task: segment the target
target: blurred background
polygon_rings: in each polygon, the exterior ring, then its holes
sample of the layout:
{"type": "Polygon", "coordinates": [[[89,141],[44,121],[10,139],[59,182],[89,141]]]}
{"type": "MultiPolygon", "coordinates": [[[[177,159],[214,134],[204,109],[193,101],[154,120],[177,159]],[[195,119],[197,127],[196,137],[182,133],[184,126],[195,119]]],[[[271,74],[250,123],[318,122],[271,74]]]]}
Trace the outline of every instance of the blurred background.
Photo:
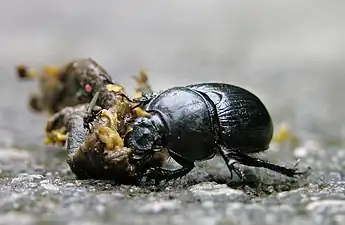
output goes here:
{"type": "Polygon", "coordinates": [[[135,84],[131,77],[141,69],[146,69],[154,90],[160,90],[176,85],[213,81],[230,83],[242,86],[256,93],[268,107],[276,124],[287,122],[298,136],[304,140],[313,139],[327,143],[340,143],[345,136],[345,101],[343,97],[345,93],[345,2],[341,0],[322,1],[318,0],[289,1],[191,0],[187,1],[103,0],[92,1],[72,0],[47,1],[41,0],[23,1],[13,0],[0,3],[0,64],[1,68],[0,111],[0,145],[12,146],[43,145],[45,116],[32,114],[27,107],[28,95],[36,90],[37,86],[35,82],[19,82],[15,74],[14,67],[21,62],[38,69],[47,64],[62,65],[73,59],[83,57],[92,57],[102,65],[112,76],[115,80],[125,85],[131,91],[135,84]]]}

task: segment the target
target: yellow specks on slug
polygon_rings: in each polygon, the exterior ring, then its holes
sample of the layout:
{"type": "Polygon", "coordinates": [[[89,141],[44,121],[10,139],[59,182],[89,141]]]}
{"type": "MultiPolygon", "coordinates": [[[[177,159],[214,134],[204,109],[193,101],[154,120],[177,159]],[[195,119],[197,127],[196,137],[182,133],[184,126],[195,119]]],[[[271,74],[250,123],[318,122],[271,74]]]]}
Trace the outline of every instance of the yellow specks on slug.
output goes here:
{"type": "Polygon", "coordinates": [[[110,113],[108,110],[102,110],[102,112],[100,116],[101,118],[105,118],[108,119],[109,123],[109,127],[115,130],[117,130],[117,123],[118,121],[116,112],[115,114],[110,113]]]}
{"type": "Polygon", "coordinates": [[[100,140],[102,142],[105,144],[107,149],[109,150],[113,149],[117,146],[119,147],[123,147],[124,145],[123,139],[120,137],[119,133],[109,128],[109,127],[102,126],[97,129],[96,134],[100,140]]]}
{"type": "Polygon", "coordinates": [[[147,112],[140,108],[135,108],[134,110],[137,116],[140,117],[150,117],[151,115],[147,112]]]}
{"type": "Polygon", "coordinates": [[[113,92],[117,93],[120,92],[124,92],[124,87],[123,87],[120,85],[108,84],[106,87],[109,92],[113,92]]]}
{"type": "Polygon", "coordinates": [[[54,144],[53,140],[49,137],[47,136],[46,135],[44,142],[44,144],[49,145],[54,144]]]}
{"type": "Polygon", "coordinates": [[[126,133],[124,134],[126,134],[132,131],[133,129],[133,127],[127,127],[126,133]]]}
{"type": "Polygon", "coordinates": [[[16,69],[17,73],[20,78],[26,78],[33,79],[37,77],[38,77],[38,73],[35,71],[31,69],[30,70],[23,64],[21,64],[16,67],[16,69]]]}
{"type": "Polygon", "coordinates": [[[61,130],[55,130],[51,132],[47,133],[46,132],[45,143],[46,145],[55,144],[57,144],[63,146],[68,138],[68,135],[66,133],[66,129],[64,128],[59,129],[61,130]]]}
{"type": "Polygon", "coordinates": [[[148,83],[148,77],[145,71],[144,70],[140,70],[138,75],[133,77],[135,80],[137,84],[136,91],[134,95],[134,99],[138,99],[143,97],[143,93],[152,93],[152,89],[150,85],[148,83]]]}
{"type": "Polygon", "coordinates": [[[144,71],[146,70],[141,69],[139,72],[138,76],[136,78],[138,84],[142,84],[146,85],[148,82],[148,77],[146,72],[144,71]]]}
{"type": "Polygon", "coordinates": [[[138,99],[142,98],[142,92],[140,91],[136,91],[134,95],[134,99],[138,99]]]}
{"type": "Polygon", "coordinates": [[[45,73],[51,76],[57,77],[60,73],[59,69],[57,67],[51,66],[45,66],[43,70],[44,72],[45,73]]]}

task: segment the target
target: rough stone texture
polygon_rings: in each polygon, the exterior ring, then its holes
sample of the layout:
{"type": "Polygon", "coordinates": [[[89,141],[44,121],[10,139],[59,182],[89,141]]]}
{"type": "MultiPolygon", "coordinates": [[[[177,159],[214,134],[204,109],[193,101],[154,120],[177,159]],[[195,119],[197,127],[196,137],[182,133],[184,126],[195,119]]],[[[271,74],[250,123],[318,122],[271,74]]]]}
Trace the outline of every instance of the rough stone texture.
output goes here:
{"type": "Polygon", "coordinates": [[[27,2],[14,0],[0,6],[0,57],[1,61],[0,122],[0,224],[204,224],[225,225],[258,224],[342,224],[345,219],[345,182],[344,173],[345,163],[344,130],[345,109],[343,103],[345,76],[344,15],[343,11],[345,2],[341,0],[323,1],[319,0],[289,1],[238,1],[232,0],[204,1],[140,1],[106,0],[92,1],[72,0],[48,1],[38,0],[27,2]],[[163,89],[171,86],[206,81],[222,81],[244,86],[259,95],[272,113],[275,123],[287,121],[302,141],[302,145],[296,149],[287,146],[274,146],[262,157],[291,166],[300,158],[299,168],[312,167],[311,176],[293,180],[266,170],[245,168],[250,181],[246,187],[238,186],[238,182],[232,182],[222,160],[216,158],[206,163],[199,163],[199,167],[182,179],[165,186],[150,187],[117,186],[105,181],[76,181],[65,162],[66,154],[59,149],[42,146],[45,116],[32,114],[27,108],[28,95],[36,88],[34,83],[18,82],[14,75],[14,66],[19,63],[26,63],[31,66],[40,67],[44,64],[61,64],[73,58],[92,56],[109,71],[115,79],[126,86],[130,92],[134,83],[130,77],[141,68],[147,69],[155,89],[163,89]]]}
{"type": "MultiPolygon", "coordinates": [[[[137,187],[133,186],[116,185],[109,181],[86,180],[82,181],[76,180],[64,161],[64,156],[54,157],[58,154],[63,154],[57,149],[50,149],[50,152],[44,149],[34,151],[45,160],[38,160],[35,155],[25,154],[18,150],[8,149],[2,151],[8,151],[6,158],[8,163],[1,163],[0,194],[0,221],[4,224],[121,224],[188,224],[192,223],[211,224],[296,224],[304,223],[311,224],[341,224],[344,218],[343,214],[345,210],[345,183],[344,174],[339,166],[345,157],[340,154],[344,149],[334,149],[326,155],[326,149],[307,149],[312,145],[304,145],[305,151],[314,151],[308,161],[313,170],[309,176],[295,179],[291,179],[263,169],[242,168],[256,179],[244,187],[238,186],[236,182],[231,182],[222,162],[218,157],[208,162],[199,163],[197,168],[185,177],[176,181],[156,186],[137,187]],[[339,156],[331,165],[325,163],[327,155],[331,158],[334,154],[339,156]],[[31,162],[21,167],[21,172],[17,167],[16,160],[31,162]],[[8,168],[9,163],[14,161],[13,170],[8,168]]],[[[283,158],[275,157],[275,161],[284,161],[283,158]]],[[[307,166],[301,163],[301,167],[307,166]]]]}

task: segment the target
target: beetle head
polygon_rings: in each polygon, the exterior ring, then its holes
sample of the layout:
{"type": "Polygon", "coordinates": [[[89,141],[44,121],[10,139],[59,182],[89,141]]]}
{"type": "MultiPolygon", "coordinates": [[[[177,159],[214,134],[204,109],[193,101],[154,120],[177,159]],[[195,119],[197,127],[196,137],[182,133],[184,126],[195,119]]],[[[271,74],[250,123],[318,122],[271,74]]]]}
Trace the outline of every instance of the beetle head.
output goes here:
{"type": "Polygon", "coordinates": [[[133,130],[128,133],[127,134],[124,140],[125,146],[131,148],[133,151],[133,158],[139,159],[151,153],[158,148],[161,148],[161,137],[151,118],[140,117],[134,122],[133,126],[133,130]]]}

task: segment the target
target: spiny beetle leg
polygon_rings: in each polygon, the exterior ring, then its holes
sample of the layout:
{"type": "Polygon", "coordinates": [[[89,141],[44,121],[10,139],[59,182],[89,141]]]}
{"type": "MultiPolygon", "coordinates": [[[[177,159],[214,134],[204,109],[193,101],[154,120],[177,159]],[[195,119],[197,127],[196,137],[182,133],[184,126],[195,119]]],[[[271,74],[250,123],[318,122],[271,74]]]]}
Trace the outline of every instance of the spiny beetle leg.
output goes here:
{"type": "Polygon", "coordinates": [[[230,178],[232,181],[233,177],[233,171],[238,176],[241,181],[243,181],[244,177],[243,171],[239,168],[237,168],[233,165],[239,162],[235,162],[237,161],[231,163],[229,162],[231,157],[229,157],[229,154],[223,149],[225,148],[219,147],[218,151],[225,162],[227,166],[230,173],[230,178]]]}
{"type": "Polygon", "coordinates": [[[309,170],[302,172],[298,172],[298,168],[289,168],[274,164],[268,162],[261,159],[255,158],[252,157],[238,152],[231,152],[230,154],[233,159],[244,165],[255,167],[259,167],[266,168],[289,177],[293,177],[296,175],[301,175],[305,174],[309,170]]]}
{"type": "Polygon", "coordinates": [[[239,162],[234,161],[236,162],[228,163],[227,164],[231,174],[231,181],[233,178],[233,172],[235,172],[235,173],[239,178],[242,182],[244,178],[244,174],[243,171],[239,168],[237,168],[233,165],[239,162]]]}
{"type": "Polygon", "coordinates": [[[175,170],[171,170],[165,169],[158,167],[156,168],[152,168],[147,171],[144,175],[143,177],[147,179],[145,180],[155,180],[155,184],[158,184],[159,182],[164,180],[166,182],[182,177],[191,171],[194,168],[184,167],[180,169],[175,170]]]}
{"type": "Polygon", "coordinates": [[[194,167],[194,163],[187,160],[178,155],[177,155],[173,152],[169,152],[169,154],[176,162],[182,166],[182,168],[174,170],[170,170],[161,168],[160,167],[156,168],[152,168],[147,171],[144,176],[147,180],[150,179],[154,179],[156,183],[158,183],[163,180],[167,182],[171,180],[177,179],[184,176],[190,172],[194,167]]]}

